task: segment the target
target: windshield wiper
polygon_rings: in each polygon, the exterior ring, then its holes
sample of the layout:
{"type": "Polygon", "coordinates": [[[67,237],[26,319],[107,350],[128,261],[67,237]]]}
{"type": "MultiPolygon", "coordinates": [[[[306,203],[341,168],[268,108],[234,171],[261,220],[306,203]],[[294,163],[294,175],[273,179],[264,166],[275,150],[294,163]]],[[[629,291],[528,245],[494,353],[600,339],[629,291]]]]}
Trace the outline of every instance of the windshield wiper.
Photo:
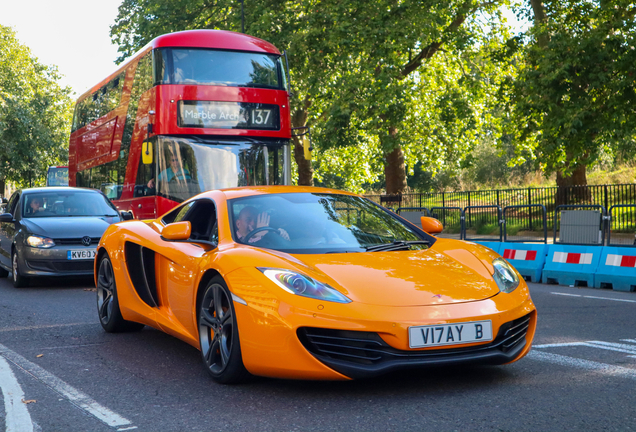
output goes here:
{"type": "Polygon", "coordinates": [[[391,243],[387,243],[369,246],[364,249],[368,252],[389,251],[402,250],[410,250],[410,245],[430,245],[429,241],[422,240],[416,241],[410,241],[396,240],[391,243]]]}

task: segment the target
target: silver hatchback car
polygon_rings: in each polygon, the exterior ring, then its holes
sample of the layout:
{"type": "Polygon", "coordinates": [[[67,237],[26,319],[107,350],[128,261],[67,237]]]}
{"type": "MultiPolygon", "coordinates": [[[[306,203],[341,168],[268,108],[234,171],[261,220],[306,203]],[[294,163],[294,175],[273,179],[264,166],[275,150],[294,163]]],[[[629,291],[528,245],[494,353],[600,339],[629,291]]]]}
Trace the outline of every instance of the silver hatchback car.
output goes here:
{"type": "Polygon", "coordinates": [[[5,213],[0,214],[0,277],[7,277],[11,270],[14,286],[19,287],[28,285],[30,278],[40,276],[87,276],[93,274],[93,263],[96,247],[103,233],[110,224],[122,221],[122,216],[104,194],[97,190],[68,187],[49,187],[18,190],[11,197],[5,208],[5,213]]]}

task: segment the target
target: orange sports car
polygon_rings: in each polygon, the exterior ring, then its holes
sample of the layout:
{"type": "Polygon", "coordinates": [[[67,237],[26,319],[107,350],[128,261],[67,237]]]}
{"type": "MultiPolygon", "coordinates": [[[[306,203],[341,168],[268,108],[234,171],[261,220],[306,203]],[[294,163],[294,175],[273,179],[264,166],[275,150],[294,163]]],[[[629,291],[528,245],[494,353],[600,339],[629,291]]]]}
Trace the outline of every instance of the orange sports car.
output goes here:
{"type": "Polygon", "coordinates": [[[423,217],[421,228],[363,197],[330,189],[283,186],[260,186],[211,191],[192,198],[156,220],[122,222],[108,227],[99,244],[95,263],[98,315],[106,332],[131,331],[148,325],[185,341],[201,351],[203,363],[214,380],[223,383],[239,382],[251,374],[284,378],[342,380],[369,377],[400,369],[472,363],[496,365],[514,362],[529,352],[536,328],[536,311],[525,282],[511,265],[490,249],[473,243],[433,237],[442,230],[437,220],[423,217]]]}

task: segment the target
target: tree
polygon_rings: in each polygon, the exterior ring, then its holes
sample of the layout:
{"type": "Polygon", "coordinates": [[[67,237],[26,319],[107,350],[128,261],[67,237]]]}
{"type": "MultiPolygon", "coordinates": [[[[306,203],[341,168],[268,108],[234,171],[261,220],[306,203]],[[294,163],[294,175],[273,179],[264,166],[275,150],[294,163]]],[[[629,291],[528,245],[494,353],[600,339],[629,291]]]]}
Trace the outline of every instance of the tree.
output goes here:
{"type": "Polygon", "coordinates": [[[0,180],[14,182],[20,186],[42,185],[48,166],[68,164],[68,138],[72,113],[72,104],[69,88],[61,88],[57,83],[59,77],[55,68],[40,64],[31,54],[29,49],[19,43],[12,29],[0,25],[0,180]]]}
{"type": "MultiPolygon", "coordinates": [[[[391,0],[380,0],[372,3],[347,0],[329,0],[298,2],[279,0],[252,0],[246,7],[246,33],[268,40],[281,49],[288,49],[296,97],[292,105],[292,127],[312,126],[315,130],[315,147],[323,152],[347,146],[358,146],[362,151],[345,151],[349,157],[353,154],[372,154],[365,150],[379,146],[383,161],[387,193],[401,193],[406,186],[407,156],[421,155],[427,152],[404,150],[413,142],[426,143],[413,137],[415,127],[405,126],[406,118],[413,119],[412,112],[417,109],[418,97],[413,93],[425,91],[427,63],[443,50],[454,51],[474,46],[483,41],[481,33],[487,26],[479,25],[478,15],[497,18],[497,8],[507,0],[484,1],[464,0],[447,2],[406,0],[397,3],[391,0]]],[[[123,0],[115,25],[111,29],[111,36],[123,54],[120,61],[160,34],[184,29],[215,28],[235,31],[240,29],[240,15],[237,2],[201,0],[123,0]]],[[[295,140],[295,156],[300,184],[312,184],[312,165],[304,158],[299,141],[295,140]]],[[[447,142],[451,147],[458,148],[455,142],[447,142]]],[[[429,130],[425,134],[430,135],[436,132],[429,130]]],[[[352,170],[358,173],[366,170],[352,170]]]]}
{"type": "Polygon", "coordinates": [[[620,0],[605,1],[569,0],[531,0],[524,13],[533,18],[534,24],[528,33],[529,42],[524,48],[525,59],[511,98],[516,139],[519,153],[536,159],[546,173],[557,172],[557,186],[587,185],[586,168],[596,162],[602,153],[614,154],[634,148],[634,131],[636,127],[636,96],[633,66],[636,62],[635,37],[636,24],[634,17],[636,10],[631,2],[620,0]]]}

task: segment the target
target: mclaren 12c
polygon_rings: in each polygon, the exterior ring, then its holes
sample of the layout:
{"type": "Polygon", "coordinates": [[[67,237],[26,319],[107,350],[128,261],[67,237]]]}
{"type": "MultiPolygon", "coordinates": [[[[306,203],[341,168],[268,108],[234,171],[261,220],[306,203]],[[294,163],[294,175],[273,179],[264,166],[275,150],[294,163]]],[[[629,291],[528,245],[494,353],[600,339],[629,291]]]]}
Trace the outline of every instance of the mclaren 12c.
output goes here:
{"type": "Polygon", "coordinates": [[[363,197],[331,189],[283,186],[260,186],[211,191],[192,198],[156,220],[122,222],[110,226],[101,238],[95,260],[98,316],[106,332],[139,330],[146,324],[176,337],[199,349],[206,369],[217,383],[234,383],[253,375],[297,379],[345,380],[372,377],[395,370],[441,365],[481,364],[498,365],[514,362],[529,352],[536,328],[536,310],[525,282],[514,268],[492,250],[477,244],[435,237],[443,228],[436,219],[422,218],[421,228],[363,197]]]}

